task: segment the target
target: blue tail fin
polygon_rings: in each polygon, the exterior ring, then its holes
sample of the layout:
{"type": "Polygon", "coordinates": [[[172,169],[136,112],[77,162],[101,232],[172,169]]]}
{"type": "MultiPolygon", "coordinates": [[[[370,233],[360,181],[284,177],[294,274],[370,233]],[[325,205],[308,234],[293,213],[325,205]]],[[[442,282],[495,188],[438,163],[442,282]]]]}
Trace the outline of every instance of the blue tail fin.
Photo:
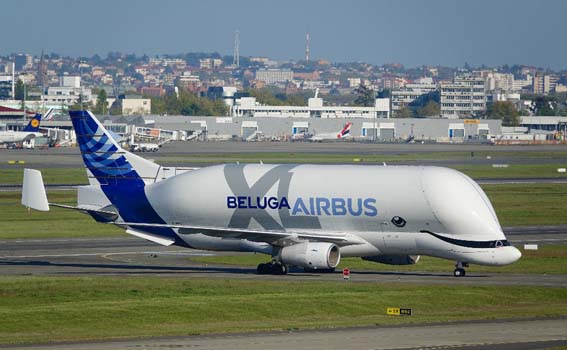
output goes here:
{"type": "Polygon", "coordinates": [[[140,182],[141,184],[154,182],[160,166],[154,163],[129,152],[123,149],[112,136],[96,118],[88,111],[80,110],[82,111],[70,111],[70,115],[76,135],[85,166],[89,173],[91,184],[96,180],[95,184],[104,184],[115,183],[118,181],[140,182]]]}
{"type": "MultiPolygon", "coordinates": [[[[154,223],[161,224],[165,223],[151,205],[145,193],[145,186],[155,181],[160,168],[157,164],[124,150],[98,120],[88,111],[70,111],[70,115],[85,166],[89,176],[90,185],[98,185],[108,199],[117,209],[123,221],[135,223],[154,223]]],[[[133,228],[142,231],[149,232],[158,236],[171,238],[178,244],[184,244],[171,228],[138,228],[134,224],[133,228]]]]}
{"type": "Polygon", "coordinates": [[[23,131],[28,132],[38,132],[41,120],[41,114],[36,114],[30,121],[27,126],[23,129],[23,131]]]}

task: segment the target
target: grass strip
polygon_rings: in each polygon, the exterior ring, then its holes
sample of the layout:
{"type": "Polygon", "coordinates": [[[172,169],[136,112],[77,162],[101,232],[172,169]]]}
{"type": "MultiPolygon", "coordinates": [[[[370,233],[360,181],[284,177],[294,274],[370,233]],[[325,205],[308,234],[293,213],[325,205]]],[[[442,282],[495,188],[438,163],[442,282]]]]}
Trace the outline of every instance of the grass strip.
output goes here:
{"type": "MultiPolygon", "coordinates": [[[[50,238],[75,237],[105,237],[116,236],[125,234],[123,230],[113,225],[97,223],[91,216],[72,210],[52,207],[49,212],[29,211],[21,205],[21,192],[0,192],[0,239],[50,238]]],[[[66,191],[48,191],[48,197],[50,202],[69,205],[76,205],[77,192],[73,190],[66,191]]]]}
{"type": "Polygon", "coordinates": [[[560,288],[473,286],[450,286],[386,284],[349,282],[316,282],[281,280],[241,280],[121,277],[5,277],[0,279],[0,319],[7,320],[0,330],[0,344],[39,342],[71,341],[160,336],[175,336],[223,332],[245,332],[265,330],[277,330],[453,321],[567,315],[567,290],[560,288]],[[384,315],[387,307],[413,307],[414,316],[405,318],[384,315]]]}

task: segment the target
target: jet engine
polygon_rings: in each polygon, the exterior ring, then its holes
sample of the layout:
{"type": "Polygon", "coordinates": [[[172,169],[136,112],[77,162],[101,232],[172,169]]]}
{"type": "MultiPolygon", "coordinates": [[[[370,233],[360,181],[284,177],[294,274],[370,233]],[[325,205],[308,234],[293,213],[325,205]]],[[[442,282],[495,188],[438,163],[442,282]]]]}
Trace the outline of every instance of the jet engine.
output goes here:
{"type": "Polygon", "coordinates": [[[374,256],[362,257],[363,260],[365,260],[384,264],[393,265],[411,265],[415,264],[419,261],[420,257],[419,255],[377,255],[379,256],[374,256]]]}
{"type": "Polygon", "coordinates": [[[305,242],[285,247],[280,250],[279,257],[280,261],[284,264],[289,265],[312,269],[333,269],[340,263],[340,252],[339,247],[332,243],[318,242],[305,242]]]}

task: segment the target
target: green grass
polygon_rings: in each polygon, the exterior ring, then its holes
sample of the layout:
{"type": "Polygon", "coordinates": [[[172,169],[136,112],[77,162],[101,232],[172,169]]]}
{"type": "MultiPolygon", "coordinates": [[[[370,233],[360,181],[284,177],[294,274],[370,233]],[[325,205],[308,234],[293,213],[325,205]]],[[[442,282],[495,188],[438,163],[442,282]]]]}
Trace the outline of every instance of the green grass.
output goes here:
{"type": "MultiPolygon", "coordinates": [[[[28,211],[19,204],[21,196],[20,192],[0,192],[0,239],[25,238],[72,237],[97,237],[114,236],[123,234],[123,230],[111,225],[96,223],[90,216],[74,211],[57,208],[53,208],[50,212],[28,211]]],[[[567,184],[507,184],[503,185],[482,185],[492,202],[503,226],[540,225],[552,225],[567,224],[567,184]]],[[[72,205],[76,205],[76,191],[51,191],[48,195],[50,202],[72,205]]]]}
{"type": "Polygon", "coordinates": [[[372,163],[393,162],[422,161],[447,160],[468,162],[472,159],[485,159],[489,155],[494,163],[499,163],[503,159],[509,158],[538,159],[547,159],[552,162],[559,157],[567,157],[567,152],[533,152],[529,151],[517,152],[502,151],[492,152],[485,151],[481,152],[474,152],[474,157],[471,157],[471,152],[454,151],[438,152],[405,152],[381,154],[379,145],[373,153],[335,153],[311,153],[308,148],[303,152],[292,153],[288,152],[260,152],[238,153],[213,153],[189,154],[182,156],[160,156],[159,161],[163,163],[204,163],[245,162],[257,162],[261,160],[266,163],[295,162],[306,163],[310,162],[315,163],[351,163],[355,158],[361,161],[372,163]]]}
{"type": "MultiPolygon", "coordinates": [[[[361,162],[382,165],[383,162],[395,164],[396,162],[416,160],[419,165],[419,161],[447,159],[439,156],[430,158],[424,157],[416,158],[412,155],[388,155],[384,156],[376,155],[368,155],[316,154],[271,153],[267,155],[253,153],[249,154],[192,155],[181,157],[163,157],[156,161],[161,164],[182,164],[186,165],[208,163],[212,164],[229,163],[257,163],[261,161],[265,163],[303,163],[326,164],[331,163],[360,164],[354,160],[358,158],[361,162]]],[[[511,164],[506,168],[495,168],[490,165],[452,165],[448,166],[466,174],[475,179],[494,178],[567,178],[567,173],[557,173],[557,168],[566,167],[565,164],[556,163],[552,158],[550,163],[542,164],[511,164]]],[[[85,168],[79,168],[39,168],[42,172],[45,184],[88,184],[85,168]]],[[[23,176],[23,167],[18,168],[0,169],[0,185],[21,185],[23,176]]],[[[467,161],[466,158],[448,157],[450,159],[467,161]]],[[[496,159],[493,163],[499,163],[496,159]]]]}
{"type": "Polygon", "coordinates": [[[567,224],[567,184],[504,184],[502,185],[483,185],[482,187],[490,199],[496,211],[501,224],[505,226],[538,225],[552,225],[567,224]]]}
{"type": "MultiPolygon", "coordinates": [[[[487,272],[494,273],[550,274],[567,274],[567,246],[540,246],[538,251],[522,251],[523,257],[517,262],[509,266],[495,267],[472,265],[467,269],[468,272],[479,273],[487,272]]],[[[346,267],[354,271],[373,271],[396,272],[434,272],[445,271],[449,272],[453,270],[454,262],[438,258],[422,256],[417,265],[399,266],[388,265],[365,261],[359,258],[342,258],[337,270],[340,270],[346,267]]],[[[266,262],[270,260],[268,256],[260,254],[238,254],[240,255],[220,256],[213,256],[191,257],[190,261],[206,264],[234,265],[243,266],[256,266],[260,263],[266,262]]]]}
{"type": "Polygon", "coordinates": [[[567,290],[560,288],[452,286],[412,285],[344,282],[339,279],[335,282],[317,282],[282,280],[243,280],[119,277],[5,277],[0,279],[0,319],[6,320],[0,330],[0,343],[16,343],[70,341],[215,333],[297,329],[348,326],[376,325],[522,317],[567,315],[567,290]],[[413,317],[394,317],[385,315],[386,307],[412,307],[413,317]]]}
{"type": "MultiPolygon", "coordinates": [[[[41,171],[43,178],[45,184],[88,184],[88,181],[85,169],[83,167],[79,168],[37,168],[28,165],[25,167],[33,168],[41,171]]],[[[0,185],[21,185],[23,180],[23,167],[18,168],[6,169],[0,169],[0,185]]]]}
{"type": "Polygon", "coordinates": [[[567,179],[567,173],[557,173],[557,168],[565,168],[566,164],[560,164],[550,163],[548,164],[509,164],[507,168],[495,168],[491,165],[451,165],[450,167],[466,174],[474,179],[481,179],[494,178],[498,179],[513,178],[560,178],[567,179]]]}
{"type": "MultiPolygon", "coordinates": [[[[49,212],[29,211],[24,207],[20,205],[21,196],[20,192],[0,192],[0,239],[45,238],[70,237],[104,237],[122,235],[124,231],[112,225],[97,223],[88,215],[72,210],[52,207],[49,212]]],[[[71,205],[76,205],[76,191],[71,190],[67,191],[49,191],[48,196],[50,201],[55,203],[71,205]]]]}

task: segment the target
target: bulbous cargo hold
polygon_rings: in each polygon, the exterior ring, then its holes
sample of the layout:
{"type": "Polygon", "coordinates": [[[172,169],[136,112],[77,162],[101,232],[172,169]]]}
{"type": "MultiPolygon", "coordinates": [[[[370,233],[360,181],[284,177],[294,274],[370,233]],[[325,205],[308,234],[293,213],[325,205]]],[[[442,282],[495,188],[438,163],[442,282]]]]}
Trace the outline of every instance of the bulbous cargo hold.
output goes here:
{"type": "MultiPolygon", "coordinates": [[[[168,179],[147,187],[147,193],[153,206],[167,222],[191,223],[197,226],[219,226],[244,229],[280,231],[309,230],[315,232],[347,233],[362,238],[366,243],[341,246],[340,251],[341,256],[430,255],[487,265],[507,265],[520,257],[519,250],[509,246],[490,202],[480,187],[466,175],[451,169],[436,167],[396,166],[308,165],[245,165],[229,164],[205,168],[168,179]]],[[[191,246],[193,235],[184,235],[183,239],[191,246]]]]}

